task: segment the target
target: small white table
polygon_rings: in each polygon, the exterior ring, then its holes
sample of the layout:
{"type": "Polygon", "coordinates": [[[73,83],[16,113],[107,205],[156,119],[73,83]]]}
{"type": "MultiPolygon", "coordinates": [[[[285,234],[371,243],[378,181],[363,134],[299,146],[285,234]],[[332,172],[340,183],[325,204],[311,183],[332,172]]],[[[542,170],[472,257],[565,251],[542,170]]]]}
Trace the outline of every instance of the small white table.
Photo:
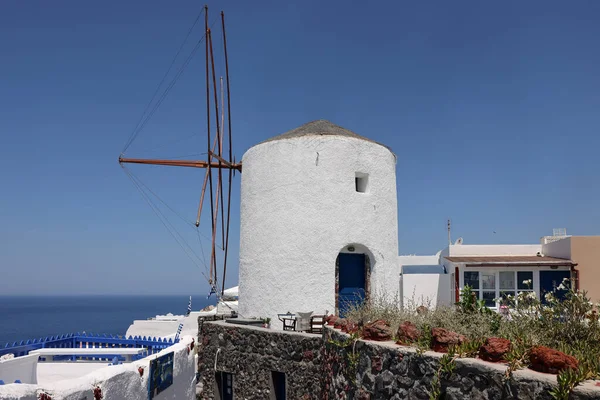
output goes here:
{"type": "Polygon", "coordinates": [[[44,357],[61,356],[93,357],[99,357],[106,358],[109,356],[124,355],[127,362],[132,362],[132,356],[140,354],[148,350],[145,348],[45,348],[43,349],[33,350],[28,353],[31,355],[36,355],[44,357]]]}

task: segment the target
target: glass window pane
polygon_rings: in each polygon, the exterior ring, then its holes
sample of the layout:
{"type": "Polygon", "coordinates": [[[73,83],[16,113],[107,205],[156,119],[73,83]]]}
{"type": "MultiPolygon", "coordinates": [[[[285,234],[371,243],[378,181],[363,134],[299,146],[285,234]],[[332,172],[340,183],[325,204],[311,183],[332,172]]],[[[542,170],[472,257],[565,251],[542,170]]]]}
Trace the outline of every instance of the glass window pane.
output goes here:
{"type": "Polygon", "coordinates": [[[517,273],[517,281],[518,289],[520,290],[524,290],[533,289],[533,272],[531,271],[520,271],[518,272],[517,273]]]}
{"type": "Polygon", "coordinates": [[[479,272],[475,271],[465,271],[464,274],[464,286],[468,285],[473,289],[479,289],[479,272]]]}
{"type": "Polygon", "coordinates": [[[499,272],[499,278],[500,290],[514,290],[516,286],[515,283],[515,275],[514,271],[501,271],[503,272],[499,272]]]}
{"type": "MultiPolygon", "coordinates": [[[[527,294],[531,293],[535,294],[536,293],[532,290],[522,290],[518,291],[524,293],[522,294],[527,294]]],[[[545,304],[546,303],[544,297],[544,295],[543,294],[541,299],[543,304],[545,304]]],[[[535,299],[536,298],[539,296],[535,295],[535,299]]]]}
{"type": "Polygon", "coordinates": [[[496,307],[496,304],[495,299],[496,295],[495,291],[483,291],[483,296],[482,296],[486,306],[489,307],[496,307]]]}
{"type": "Polygon", "coordinates": [[[509,295],[514,299],[516,295],[515,291],[500,291],[500,299],[503,299],[501,300],[506,301],[509,295]]]}
{"type": "Polygon", "coordinates": [[[493,272],[483,272],[482,275],[482,283],[483,289],[494,289],[494,291],[496,287],[495,284],[495,273],[493,272]]]}

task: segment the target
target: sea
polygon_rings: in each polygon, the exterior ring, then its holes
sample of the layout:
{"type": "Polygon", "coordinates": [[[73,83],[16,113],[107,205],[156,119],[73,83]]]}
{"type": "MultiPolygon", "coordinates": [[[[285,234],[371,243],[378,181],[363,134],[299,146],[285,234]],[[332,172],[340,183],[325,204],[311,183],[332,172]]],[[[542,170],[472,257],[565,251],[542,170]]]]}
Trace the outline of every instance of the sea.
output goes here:
{"type": "MultiPolygon", "coordinates": [[[[190,296],[104,296],[0,296],[0,348],[4,347],[5,343],[77,332],[83,333],[116,334],[124,335],[135,319],[147,319],[157,315],[170,313],[183,316],[186,312],[190,296]]],[[[209,299],[205,296],[192,296],[192,310],[197,311],[211,304],[217,304],[214,295],[209,299]]]]}

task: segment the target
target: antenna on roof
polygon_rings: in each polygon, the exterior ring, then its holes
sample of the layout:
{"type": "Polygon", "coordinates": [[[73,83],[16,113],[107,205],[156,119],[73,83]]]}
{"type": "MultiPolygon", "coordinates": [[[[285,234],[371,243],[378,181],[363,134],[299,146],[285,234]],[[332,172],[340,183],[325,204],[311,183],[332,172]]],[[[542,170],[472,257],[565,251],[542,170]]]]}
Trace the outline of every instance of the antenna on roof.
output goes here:
{"type": "Polygon", "coordinates": [[[451,238],[451,221],[449,218],[447,222],[448,241],[448,243],[449,247],[452,243],[451,238]]]}
{"type": "Polygon", "coordinates": [[[461,237],[459,237],[455,242],[454,244],[457,245],[462,245],[463,243],[463,238],[461,237]]]}

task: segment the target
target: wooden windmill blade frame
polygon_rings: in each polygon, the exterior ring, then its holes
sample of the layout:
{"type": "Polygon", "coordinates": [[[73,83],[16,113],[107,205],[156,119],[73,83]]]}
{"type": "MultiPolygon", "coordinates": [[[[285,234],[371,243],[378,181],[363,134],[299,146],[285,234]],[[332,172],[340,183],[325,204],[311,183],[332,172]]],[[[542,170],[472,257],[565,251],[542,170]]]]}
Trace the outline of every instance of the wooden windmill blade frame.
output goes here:
{"type": "Polygon", "coordinates": [[[139,164],[197,168],[204,168],[206,171],[201,191],[195,227],[200,226],[200,219],[206,195],[207,185],[209,190],[211,225],[211,250],[210,271],[208,280],[212,290],[217,293],[217,286],[218,278],[216,252],[216,241],[219,210],[220,203],[221,215],[221,240],[224,254],[220,295],[225,291],[225,279],[227,267],[230,227],[231,205],[232,181],[235,171],[242,171],[242,163],[236,163],[233,155],[232,136],[229,66],[224,12],[221,10],[221,22],[223,38],[223,47],[225,62],[226,88],[227,98],[227,120],[229,149],[227,159],[223,150],[225,117],[224,108],[224,91],[221,76],[221,115],[219,109],[214,58],[214,52],[212,42],[212,33],[208,21],[208,6],[204,6],[205,37],[205,74],[206,96],[207,150],[207,160],[186,160],[135,158],[128,158],[121,154],[118,160],[120,164],[139,164]],[[216,132],[215,138],[211,142],[211,79],[212,85],[216,132]],[[223,187],[223,169],[229,170],[227,194],[227,209],[225,213],[225,203],[223,187]],[[217,170],[216,185],[213,185],[213,169],[217,170]]]}

